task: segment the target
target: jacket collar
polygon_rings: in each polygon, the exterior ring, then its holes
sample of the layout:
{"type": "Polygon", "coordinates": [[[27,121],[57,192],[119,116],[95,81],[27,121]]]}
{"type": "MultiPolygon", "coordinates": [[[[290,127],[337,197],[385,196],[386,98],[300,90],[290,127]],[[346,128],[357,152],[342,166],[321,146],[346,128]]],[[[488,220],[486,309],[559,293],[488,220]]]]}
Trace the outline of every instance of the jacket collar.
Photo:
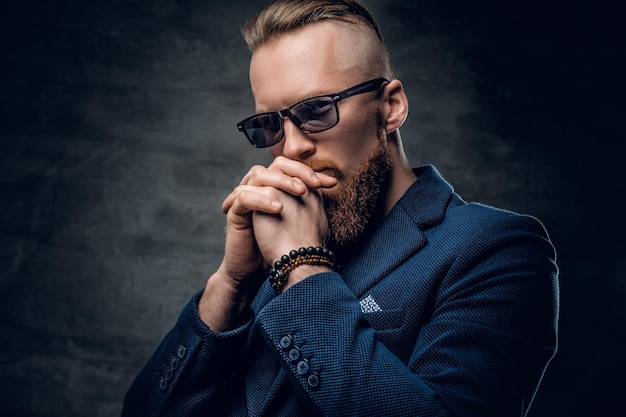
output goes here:
{"type": "Polygon", "coordinates": [[[446,207],[453,194],[453,187],[444,180],[434,166],[428,165],[413,170],[418,178],[395,205],[363,247],[348,263],[342,271],[343,280],[359,299],[376,283],[406,259],[424,246],[427,240],[423,230],[443,221],[446,207]]]}

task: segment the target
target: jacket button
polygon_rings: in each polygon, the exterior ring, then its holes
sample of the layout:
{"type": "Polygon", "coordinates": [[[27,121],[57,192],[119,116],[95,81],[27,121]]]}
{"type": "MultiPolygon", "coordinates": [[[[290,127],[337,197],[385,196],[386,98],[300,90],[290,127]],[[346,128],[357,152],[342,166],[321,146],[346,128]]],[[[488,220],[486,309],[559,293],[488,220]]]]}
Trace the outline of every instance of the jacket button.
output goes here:
{"type": "Polygon", "coordinates": [[[183,359],[186,353],[186,348],[184,345],[180,345],[178,348],[177,353],[178,358],[183,359]]]}
{"type": "Polygon", "coordinates": [[[282,349],[288,349],[292,344],[292,337],[289,335],[284,335],[280,340],[279,344],[282,349]]]}
{"type": "Polygon", "coordinates": [[[170,367],[173,369],[171,370],[175,370],[178,368],[179,364],[179,358],[175,356],[173,358],[172,356],[170,363],[170,367]]]}
{"type": "Polygon", "coordinates": [[[310,388],[315,389],[319,387],[320,383],[320,379],[317,373],[313,372],[308,376],[307,381],[307,382],[310,388]]]}
{"type": "Polygon", "coordinates": [[[160,389],[162,390],[166,390],[167,388],[167,381],[165,377],[161,377],[159,383],[160,389]]]}
{"type": "Polygon", "coordinates": [[[297,347],[293,347],[293,348],[289,350],[288,355],[289,359],[294,362],[298,360],[300,357],[300,351],[297,347]]]}
{"type": "Polygon", "coordinates": [[[302,359],[296,366],[296,370],[299,375],[303,375],[307,373],[309,370],[309,364],[307,359],[302,359]]]}
{"type": "Polygon", "coordinates": [[[173,375],[173,371],[171,367],[167,367],[164,372],[165,379],[169,381],[170,380],[171,380],[173,375]]]}

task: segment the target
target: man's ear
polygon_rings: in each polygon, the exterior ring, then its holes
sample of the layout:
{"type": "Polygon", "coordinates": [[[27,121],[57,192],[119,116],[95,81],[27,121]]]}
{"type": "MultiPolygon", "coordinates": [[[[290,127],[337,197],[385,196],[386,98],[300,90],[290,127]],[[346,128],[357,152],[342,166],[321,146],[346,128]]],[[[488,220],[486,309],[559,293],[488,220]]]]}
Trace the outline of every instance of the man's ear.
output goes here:
{"type": "Polygon", "coordinates": [[[408,99],[403,88],[401,81],[395,79],[385,86],[381,99],[382,105],[382,114],[386,132],[390,133],[401,127],[408,115],[408,99]]]}

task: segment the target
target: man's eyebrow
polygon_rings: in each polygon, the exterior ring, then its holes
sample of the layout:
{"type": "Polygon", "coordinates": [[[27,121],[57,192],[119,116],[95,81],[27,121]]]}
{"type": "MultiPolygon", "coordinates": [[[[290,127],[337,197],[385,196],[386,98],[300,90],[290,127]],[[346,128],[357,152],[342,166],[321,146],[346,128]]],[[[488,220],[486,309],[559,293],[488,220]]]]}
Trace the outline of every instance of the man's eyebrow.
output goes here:
{"type": "Polygon", "coordinates": [[[331,96],[346,89],[339,88],[323,89],[319,89],[313,90],[309,92],[305,95],[303,94],[301,99],[293,102],[286,107],[288,107],[306,100],[322,96],[331,96]]]}
{"type": "Polygon", "coordinates": [[[257,114],[261,113],[272,112],[276,112],[290,107],[307,100],[310,99],[322,96],[331,96],[343,90],[339,89],[332,89],[332,91],[325,89],[316,89],[318,90],[313,90],[307,93],[306,95],[302,94],[302,98],[296,99],[295,101],[291,101],[290,103],[279,108],[273,108],[269,110],[264,110],[260,111],[257,107],[255,110],[257,114]]]}

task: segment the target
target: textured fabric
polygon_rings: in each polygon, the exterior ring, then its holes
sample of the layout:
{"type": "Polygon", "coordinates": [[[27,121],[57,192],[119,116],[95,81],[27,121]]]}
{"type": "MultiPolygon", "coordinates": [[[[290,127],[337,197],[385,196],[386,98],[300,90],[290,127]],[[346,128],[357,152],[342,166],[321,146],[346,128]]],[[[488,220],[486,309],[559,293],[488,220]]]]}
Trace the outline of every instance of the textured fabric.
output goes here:
{"type": "Polygon", "coordinates": [[[557,345],[558,288],[554,249],[541,223],[534,218],[463,201],[430,165],[416,170],[418,178],[355,257],[340,271],[310,276],[277,297],[266,282],[253,303],[250,322],[228,333],[214,334],[199,319],[196,306],[201,293],[196,294],[182,312],[177,323],[133,383],[125,399],[124,416],[310,416],[524,416],[557,345]],[[168,370],[181,347],[185,352],[174,370],[168,370]]]}

